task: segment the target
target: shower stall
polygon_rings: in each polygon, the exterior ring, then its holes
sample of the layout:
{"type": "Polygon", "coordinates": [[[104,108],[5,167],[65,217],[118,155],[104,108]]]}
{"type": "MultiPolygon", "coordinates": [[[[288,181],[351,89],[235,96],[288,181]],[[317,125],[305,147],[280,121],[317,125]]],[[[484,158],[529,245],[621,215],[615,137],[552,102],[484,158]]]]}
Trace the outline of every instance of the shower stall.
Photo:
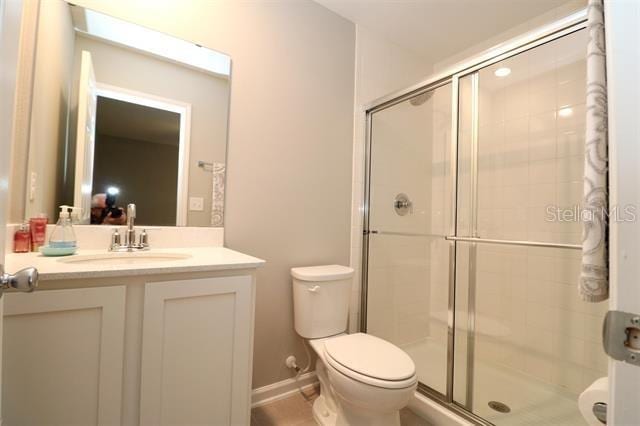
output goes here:
{"type": "Polygon", "coordinates": [[[426,82],[374,103],[367,110],[367,132],[361,313],[361,329],[404,348],[416,363],[420,392],[461,415],[480,424],[584,424],[577,407],[578,394],[596,379],[607,375],[607,360],[601,345],[600,329],[608,305],[582,302],[577,291],[580,263],[581,232],[578,207],[582,194],[585,109],[587,35],[583,13],[578,13],[426,82]]]}

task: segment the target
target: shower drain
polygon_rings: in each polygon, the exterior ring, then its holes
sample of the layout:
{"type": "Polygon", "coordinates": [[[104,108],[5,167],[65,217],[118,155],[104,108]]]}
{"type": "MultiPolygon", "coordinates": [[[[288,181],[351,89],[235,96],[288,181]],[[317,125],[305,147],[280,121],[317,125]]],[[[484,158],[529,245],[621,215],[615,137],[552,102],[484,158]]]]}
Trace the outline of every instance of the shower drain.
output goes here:
{"type": "Polygon", "coordinates": [[[497,401],[489,401],[488,404],[489,407],[494,410],[501,413],[509,413],[511,410],[509,406],[501,402],[497,401]]]}

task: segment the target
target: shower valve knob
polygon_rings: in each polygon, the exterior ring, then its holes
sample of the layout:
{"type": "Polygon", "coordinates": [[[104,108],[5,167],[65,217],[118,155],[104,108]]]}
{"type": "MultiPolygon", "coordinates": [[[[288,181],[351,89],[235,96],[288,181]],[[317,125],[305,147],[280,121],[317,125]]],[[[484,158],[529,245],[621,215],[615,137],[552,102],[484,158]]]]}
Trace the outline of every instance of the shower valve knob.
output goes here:
{"type": "Polygon", "coordinates": [[[407,195],[403,193],[400,193],[395,197],[393,206],[396,213],[400,216],[404,216],[408,214],[412,213],[412,209],[413,205],[412,202],[407,195]]]}

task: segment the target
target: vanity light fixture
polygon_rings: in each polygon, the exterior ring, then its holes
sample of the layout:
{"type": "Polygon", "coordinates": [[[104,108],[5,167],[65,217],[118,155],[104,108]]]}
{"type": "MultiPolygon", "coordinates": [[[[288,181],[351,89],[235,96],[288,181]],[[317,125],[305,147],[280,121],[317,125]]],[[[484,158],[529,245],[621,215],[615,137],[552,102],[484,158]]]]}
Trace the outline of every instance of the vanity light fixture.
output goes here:
{"type": "Polygon", "coordinates": [[[499,67],[494,73],[494,75],[501,78],[504,77],[508,76],[511,72],[511,69],[507,67],[499,67]]]}
{"type": "Polygon", "coordinates": [[[565,107],[558,110],[558,115],[565,118],[571,116],[573,113],[573,109],[569,107],[565,107]]]}

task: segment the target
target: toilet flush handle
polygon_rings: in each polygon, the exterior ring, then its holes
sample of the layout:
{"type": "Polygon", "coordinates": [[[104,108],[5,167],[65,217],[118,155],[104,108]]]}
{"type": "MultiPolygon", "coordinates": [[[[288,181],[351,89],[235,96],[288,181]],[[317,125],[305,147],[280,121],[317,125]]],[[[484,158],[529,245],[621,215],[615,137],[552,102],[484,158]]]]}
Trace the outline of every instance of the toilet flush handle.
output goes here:
{"type": "Polygon", "coordinates": [[[320,288],[320,286],[318,285],[316,285],[312,287],[308,287],[308,291],[313,293],[317,293],[320,288]]]}

